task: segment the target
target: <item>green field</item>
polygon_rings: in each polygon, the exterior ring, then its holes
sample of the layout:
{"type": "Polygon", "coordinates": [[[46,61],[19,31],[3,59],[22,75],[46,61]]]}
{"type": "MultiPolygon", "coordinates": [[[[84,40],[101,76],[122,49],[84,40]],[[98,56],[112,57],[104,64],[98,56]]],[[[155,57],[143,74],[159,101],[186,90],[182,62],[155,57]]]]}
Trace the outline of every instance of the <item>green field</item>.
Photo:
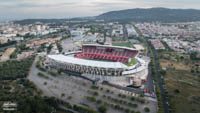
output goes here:
{"type": "Polygon", "coordinates": [[[125,65],[129,67],[135,65],[136,63],[136,59],[132,58],[130,62],[125,64],[125,65]]]}
{"type": "Polygon", "coordinates": [[[111,45],[115,46],[126,47],[132,48],[133,47],[131,43],[126,42],[122,43],[124,42],[120,43],[114,43],[111,45]]]}
{"type": "Polygon", "coordinates": [[[98,44],[95,42],[83,41],[82,44],[98,44]]]}

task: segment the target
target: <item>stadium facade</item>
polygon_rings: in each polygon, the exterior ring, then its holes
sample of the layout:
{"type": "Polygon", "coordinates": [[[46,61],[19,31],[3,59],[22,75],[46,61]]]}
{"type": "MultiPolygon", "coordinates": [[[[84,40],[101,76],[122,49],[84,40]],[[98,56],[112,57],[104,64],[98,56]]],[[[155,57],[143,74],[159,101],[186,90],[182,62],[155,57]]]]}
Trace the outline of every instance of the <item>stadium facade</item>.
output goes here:
{"type": "Polygon", "coordinates": [[[139,51],[135,49],[124,47],[113,46],[103,45],[99,45],[87,44],[82,46],[82,51],[68,52],[70,53],[55,55],[49,55],[48,54],[46,63],[52,68],[60,69],[60,68],[64,70],[65,71],[71,71],[79,73],[83,76],[89,78],[89,79],[101,82],[103,81],[107,81],[113,84],[115,84],[123,86],[141,86],[143,82],[147,80],[149,59],[143,56],[139,55],[139,51]],[[133,62],[134,60],[134,64],[130,64],[133,62]]]}

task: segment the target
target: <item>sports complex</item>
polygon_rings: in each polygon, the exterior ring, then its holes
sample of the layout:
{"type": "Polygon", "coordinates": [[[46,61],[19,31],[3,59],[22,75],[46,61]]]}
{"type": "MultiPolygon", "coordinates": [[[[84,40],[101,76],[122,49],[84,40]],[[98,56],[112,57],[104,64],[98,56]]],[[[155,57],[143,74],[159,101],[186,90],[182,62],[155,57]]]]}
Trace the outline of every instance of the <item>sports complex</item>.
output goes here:
{"type": "Polygon", "coordinates": [[[126,87],[127,86],[132,86],[139,87],[147,80],[148,72],[148,65],[150,60],[144,55],[141,55],[139,50],[132,48],[107,45],[87,44],[83,44],[82,47],[81,51],[77,51],[69,52],[64,54],[50,55],[47,56],[46,64],[50,66],[49,67],[57,69],[61,69],[64,71],[69,71],[74,72],[82,74],[80,75],[82,76],[95,81],[101,82],[106,81],[110,83],[126,87]]]}

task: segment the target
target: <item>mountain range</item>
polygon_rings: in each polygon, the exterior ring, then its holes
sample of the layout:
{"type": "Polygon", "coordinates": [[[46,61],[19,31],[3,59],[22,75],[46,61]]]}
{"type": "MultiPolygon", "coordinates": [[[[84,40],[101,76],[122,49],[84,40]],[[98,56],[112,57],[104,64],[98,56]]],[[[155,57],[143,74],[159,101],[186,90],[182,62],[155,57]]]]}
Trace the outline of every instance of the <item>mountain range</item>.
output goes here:
{"type": "Polygon", "coordinates": [[[28,19],[17,21],[14,22],[16,23],[23,24],[27,24],[37,22],[41,22],[45,23],[50,22],[59,22],[61,23],[65,21],[76,20],[87,20],[92,21],[96,20],[115,21],[127,22],[131,21],[142,22],[150,22],[154,21],[167,22],[185,22],[196,21],[200,21],[200,10],[192,9],[177,9],[159,8],[138,8],[134,9],[130,9],[117,11],[112,11],[104,13],[94,17],[86,17],[88,18],[82,17],[78,18],[64,19],[28,19]]]}
{"type": "Polygon", "coordinates": [[[135,9],[131,9],[118,11],[113,11],[105,13],[102,14],[96,17],[96,19],[102,19],[108,21],[130,21],[128,20],[135,21],[145,21],[149,22],[153,21],[170,22],[179,22],[196,21],[200,21],[200,10],[190,9],[177,9],[159,8],[152,8],[144,9],[139,8],[135,9]]]}

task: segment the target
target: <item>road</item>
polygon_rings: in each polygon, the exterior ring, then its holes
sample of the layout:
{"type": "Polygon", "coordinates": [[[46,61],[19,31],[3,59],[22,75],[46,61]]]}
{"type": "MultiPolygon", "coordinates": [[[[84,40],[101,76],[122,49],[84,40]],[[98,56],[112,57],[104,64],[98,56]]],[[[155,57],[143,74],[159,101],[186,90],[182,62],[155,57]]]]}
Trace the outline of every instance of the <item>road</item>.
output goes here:
{"type": "Polygon", "coordinates": [[[152,50],[153,59],[155,62],[156,73],[158,85],[160,89],[161,93],[162,102],[164,111],[164,113],[169,113],[169,107],[167,103],[168,103],[168,101],[166,97],[165,90],[163,86],[164,83],[161,77],[162,76],[160,72],[160,63],[159,63],[156,51],[152,48],[151,47],[148,43],[146,39],[143,38],[142,34],[139,30],[139,29],[134,26],[136,29],[138,33],[138,34],[142,35],[139,37],[142,38],[142,39],[144,43],[148,48],[152,50]]]}
{"type": "Polygon", "coordinates": [[[148,73],[147,82],[144,83],[144,88],[143,89],[149,90],[151,92],[155,92],[154,88],[155,90],[154,86],[154,83],[152,75],[151,65],[149,65],[148,68],[148,73]]]}
{"type": "Polygon", "coordinates": [[[153,57],[155,62],[155,66],[157,75],[157,80],[161,93],[162,100],[165,113],[169,113],[169,107],[167,103],[168,103],[168,101],[166,97],[166,93],[164,92],[166,92],[163,86],[164,85],[163,81],[161,77],[162,76],[160,72],[160,63],[159,63],[156,51],[153,49],[152,48],[153,57]]]}
{"type": "Polygon", "coordinates": [[[126,38],[128,38],[128,32],[125,25],[123,25],[123,30],[125,39],[126,38]]]}

